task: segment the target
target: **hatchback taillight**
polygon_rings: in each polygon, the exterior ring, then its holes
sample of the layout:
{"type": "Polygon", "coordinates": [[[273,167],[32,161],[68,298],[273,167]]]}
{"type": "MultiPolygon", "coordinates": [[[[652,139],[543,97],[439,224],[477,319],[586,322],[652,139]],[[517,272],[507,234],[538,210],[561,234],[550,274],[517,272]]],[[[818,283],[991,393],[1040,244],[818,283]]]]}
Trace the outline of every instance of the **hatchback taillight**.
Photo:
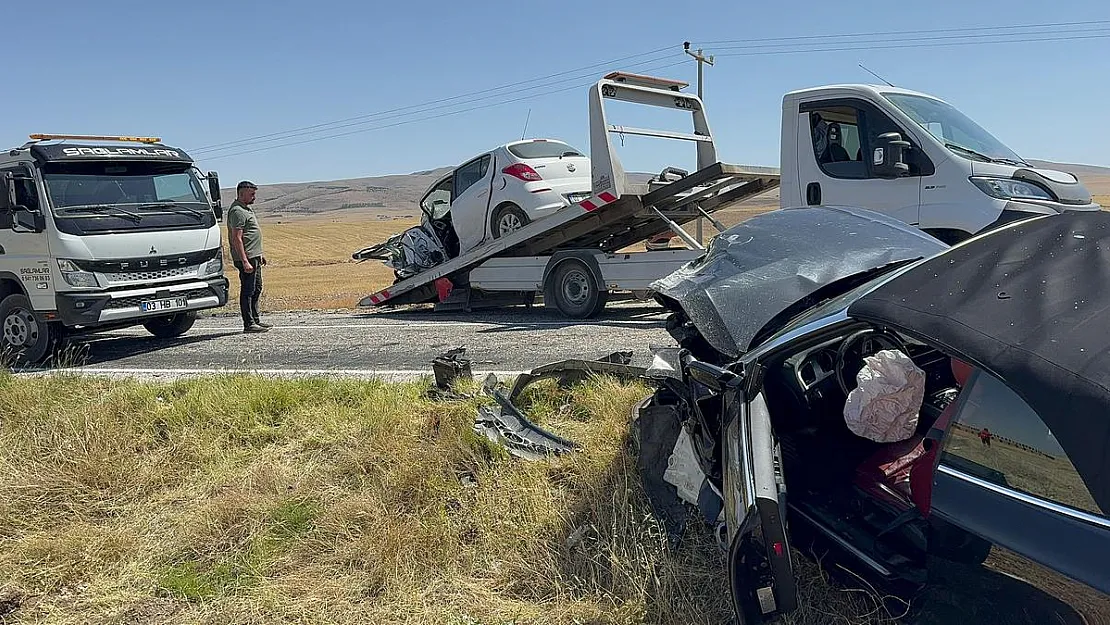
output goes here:
{"type": "Polygon", "coordinates": [[[527,165],[522,163],[518,163],[505,167],[502,171],[506,174],[513,176],[524,181],[538,181],[543,179],[534,169],[527,165]]]}

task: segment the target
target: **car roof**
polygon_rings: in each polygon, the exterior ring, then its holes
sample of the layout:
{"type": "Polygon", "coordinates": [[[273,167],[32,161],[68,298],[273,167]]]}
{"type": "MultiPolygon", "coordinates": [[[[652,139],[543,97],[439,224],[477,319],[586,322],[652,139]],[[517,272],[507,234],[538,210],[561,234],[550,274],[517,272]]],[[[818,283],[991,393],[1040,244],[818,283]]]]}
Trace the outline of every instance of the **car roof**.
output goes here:
{"type": "Polygon", "coordinates": [[[1023,220],[973,238],[915,266],[863,295],[846,309],[849,317],[880,323],[929,342],[1005,381],[1048,424],[1100,504],[1110,503],[1110,213],[1102,211],[1068,211],[1023,220]]]}

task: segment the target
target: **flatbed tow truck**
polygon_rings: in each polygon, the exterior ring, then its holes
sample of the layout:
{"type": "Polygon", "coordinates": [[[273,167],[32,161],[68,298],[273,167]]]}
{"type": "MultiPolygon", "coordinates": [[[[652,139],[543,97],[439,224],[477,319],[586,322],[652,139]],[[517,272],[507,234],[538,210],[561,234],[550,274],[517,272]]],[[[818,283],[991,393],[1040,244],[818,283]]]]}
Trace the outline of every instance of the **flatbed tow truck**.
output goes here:
{"type": "MultiPolygon", "coordinates": [[[[704,247],[680,227],[700,217],[709,219],[719,231],[725,228],[712,217],[712,213],[779,186],[779,171],[774,168],[741,166],[720,162],[701,98],[681,91],[688,83],[614,71],[590,87],[589,107],[592,196],[405,279],[360,300],[360,308],[435,303],[436,310],[462,310],[518,304],[532,305],[537,295],[570,318],[588,318],[597,315],[604,307],[611,292],[647,293],[651,282],[670,273],[703,253],[704,247]],[[612,134],[647,136],[695,143],[698,168],[692,174],[670,166],[644,182],[635,181],[623,168],[612,143],[612,134]],[[690,133],[613,125],[607,117],[606,102],[612,100],[688,112],[694,128],[690,133]],[[667,249],[636,252],[620,251],[670,230],[685,241],[689,249],[667,249]]],[[[373,246],[352,254],[355,260],[381,259],[381,246],[373,246]]],[[[433,221],[433,215],[424,214],[424,224],[433,221]]],[[[435,227],[423,229],[434,237],[435,227]]]]}

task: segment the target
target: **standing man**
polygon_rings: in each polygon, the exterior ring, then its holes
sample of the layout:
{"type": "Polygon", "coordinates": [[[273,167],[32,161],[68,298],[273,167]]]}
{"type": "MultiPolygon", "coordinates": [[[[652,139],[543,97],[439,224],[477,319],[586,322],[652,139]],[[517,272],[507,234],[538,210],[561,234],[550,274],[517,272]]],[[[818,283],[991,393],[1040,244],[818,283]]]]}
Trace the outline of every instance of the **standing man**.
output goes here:
{"type": "Polygon", "coordinates": [[[245,332],[250,333],[266,332],[272,325],[260,321],[259,302],[263,287],[261,269],[267,262],[263,255],[262,234],[255,215],[251,206],[255,199],[257,186],[250,181],[240,181],[237,186],[237,199],[232,203],[227,212],[227,219],[230,246],[234,265],[238,269],[240,282],[240,306],[245,332]]]}

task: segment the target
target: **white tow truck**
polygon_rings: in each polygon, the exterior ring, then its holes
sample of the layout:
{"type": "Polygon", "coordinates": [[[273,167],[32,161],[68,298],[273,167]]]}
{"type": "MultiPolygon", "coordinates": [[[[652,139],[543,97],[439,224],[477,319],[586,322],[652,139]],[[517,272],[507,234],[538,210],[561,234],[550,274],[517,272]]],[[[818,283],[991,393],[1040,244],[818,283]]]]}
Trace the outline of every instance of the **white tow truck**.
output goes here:
{"type": "MultiPolygon", "coordinates": [[[[430,212],[422,201],[422,223],[384,243],[353,253],[355,260],[381,259],[394,268],[424,264],[420,271],[400,273],[394,285],[364,298],[359,305],[365,307],[435,302],[437,309],[486,307],[520,303],[531,304],[540,293],[546,306],[554,306],[569,318],[592,318],[604,308],[610,292],[647,293],[650,283],[702,254],[704,247],[679,227],[701,216],[713,220],[711,213],[779,186],[778,170],[720,163],[702,100],[681,90],[687,83],[614,71],[591,87],[589,93],[590,137],[592,194],[587,198],[451,258],[445,251],[451,230],[450,210],[430,212]],[[637,135],[695,143],[697,170],[691,173],[670,166],[642,181],[626,174],[612,144],[612,134],[637,135]],[[688,112],[694,129],[690,133],[609,124],[605,103],[610,100],[688,112]],[[668,249],[633,252],[620,251],[669,230],[682,237],[690,249],[668,249]]],[[[501,167],[493,162],[477,184],[494,185],[501,174],[501,167]]]]}
{"type": "MultiPolygon", "coordinates": [[[[614,72],[589,88],[592,197],[455,257],[446,252],[451,230],[450,207],[424,211],[421,224],[382,243],[354,253],[355,260],[380,259],[398,270],[396,283],[361,300],[360,307],[436,302],[437,309],[533,302],[536,295],[574,319],[597,315],[611,291],[647,292],[651,282],[704,253],[702,245],[679,226],[702,216],[720,230],[724,229],[709,213],[779,187],[781,207],[843,205],[864,208],[898,218],[950,244],[1030,214],[1101,209],[1074,174],[1034,167],[953,106],[930,95],[896,87],[858,84],[834,85],[791,91],[782,98],[780,168],[738,166],[717,162],[717,149],[700,98],[681,91],[686,82],[614,72]],[[689,174],[671,167],[645,181],[634,181],[623,169],[611,143],[613,133],[690,141],[697,145],[697,171],[689,174]],[[694,127],[693,134],[624,127],[608,123],[605,101],[612,100],[690,111],[694,127]],[[672,231],[690,248],[623,253],[619,250],[672,231]]],[[[480,184],[496,185],[501,169],[490,165],[480,184]]]]}
{"type": "Polygon", "coordinates": [[[191,329],[198,311],[226,305],[229,281],[224,277],[221,248],[219,180],[215,172],[201,174],[185,151],[162,144],[157,137],[140,137],[31,134],[29,143],[0,153],[0,362],[22,366],[41,363],[53,354],[61,339],[85,332],[140,325],[157,337],[177,337],[191,329]]]}

